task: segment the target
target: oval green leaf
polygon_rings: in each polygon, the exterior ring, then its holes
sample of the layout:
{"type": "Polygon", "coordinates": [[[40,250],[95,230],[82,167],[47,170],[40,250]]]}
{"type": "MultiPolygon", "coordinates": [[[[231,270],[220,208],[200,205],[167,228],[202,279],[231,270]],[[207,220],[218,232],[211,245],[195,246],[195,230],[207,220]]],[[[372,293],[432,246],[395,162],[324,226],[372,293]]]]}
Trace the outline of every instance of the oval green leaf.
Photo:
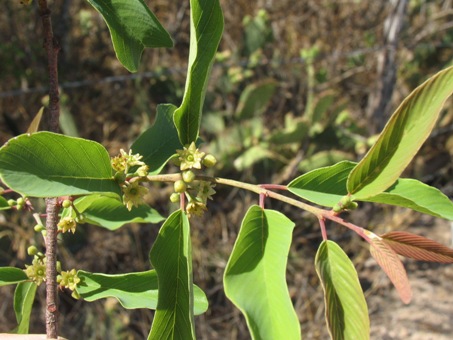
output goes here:
{"type": "Polygon", "coordinates": [[[174,112],[174,119],[178,132],[181,143],[185,145],[197,140],[201,121],[202,111],[208,80],[217,49],[223,32],[223,28],[224,24],[222,11],[218,0],[190,0],[191,7],[190,22],[191,27],[189,57],[188,72],[183,100],[181,106],[174,112]]]}
{"type": "Polygon", "coordinates": [[[30,278],[25,274],[24,270],[18,268],[12,267],[0,267],[0,286],[6,286],[4,285],[14,284],[26,281],[30,278]]]}
{"type": "MultiPolygon", "coordinates": [[[[158,280],[156,271],[152,270],[141,272],[112,275],[97,273],[90,273],[79,269],[77,275],[81,278],[81,282],[77,287],[77,292],[87,301],[93,301],[109,297],[113,297],[117,299],[124,308],[131,309],[143,308],[152,309],[156,309],[157,305],[158,289],[158,280]]],[[[199,287],[194,285],[194,312],[196,316],[203,313],[208,309],[208,302],[205,294],[199,287]]]]}
{"type": "Polygon", "coordinates": [[[150,175],[158,174],[171,157],[175,154],[177,149],[182,149],[182,143],[179,141],[178,132],[173,121],[173,114],[176,109],[175,105],[167,104],[157,106],[157,115],[154,125],[139,136],[137,140],[132,144],[131,148],[134,154],[138,153],[143,156],[142,161],[148,165],[150,175]]]}
{"type": "Polygon", "coordinates": [[[24,134],[9,140],[0,150],[0,177],[5,184],[15,191],[30,197],[52,197],[89,194],[94,193],[110,193],[120,196],[120,188],[113,178],[109,155],[103,146],[93,141],[46,132],[39,132],[30,135],[24,134]]]}
{"type": "Polygon", "coordinates": [[[224,274],[224,287],[226,296],[238,307],[245,316],[250,331],[254,339],[301,339],[301,332],[299,322],[290,298],[286,282],[286,268],[288,255],[291,242],[294,223],[279,212],[268,210],[264,210],[257,206],[252,206],[244,218],[236,241],[224,274]]]}
{"type": "Polygon", "coordinates": [[[348,192],[358,199],[365,199],[381,193],[393,184],[413,158],[432,130],[444,103],[453,92],[453,67],[449,67],[433,76],[413,91],[401,104],[390,119],[374,145],[349,175],[347,186],[348,192]]]}
{"type": "Polygon", "coordinates": [[[398,179],[396,183],[395,183],[384,192],[364,200],[370,202],[381,203],[409,208],[416,211],[438,217],[453,220],[453,203],[449,198],[436,188],[432,187],[414,179],[398,179]]]}
{"type": "MultiPolygon", "coordinates": [[[[86,222],[96,225],[104,227],[110,230],[115,230],[128,223],[158,223],[164,220],[164,219],[158,212],[147,205],[141,205],[138,207],[133,207],[131,211],[128,210],[123,203],[116,199],[111,197],[96,194],[79,198],[74,201],[74,204],[78,212],[84,214],[86,222]]],[[[68,214],[70,209],[65,209],[62,215],[65,216],[68,214]]],[[[75,211],[72,216],[76,216],[75,211]]]]}
{"type": "Polygon", "coordinates": [[[17,285],[15,290],[14,297],[14,309],[18,325],[16,333],[19,334],[28,334],[29,330],[30,318],[33,304],[36,292],[38,286],[32,282],[22,282],[17,285]]]}
{"type": "Polygon", "coordinates": [[[324,291],[326,320],[331,338],[335,340],[340,339],[347,339],[364,340],[370,338],[370,324],[367,306],[360,283],[354,266],[348,257],[340,247],[332,241],[323,241],[318,249],[315,260],[316,269],[324,291]]]}
{"type": "Polygon", "coordinates": [[[195,339],[195,334],[193,305],[194,301],[192,277],[192,256],[189,221],[186,214],[180,210],[178,210],[168,217],[168,218],[161,228],[157,238],[150,252],[150,260],[157,273],[159,286],[157,306],[151,330],[148,339],[195,339]]]}
{"type": "Polygon", "coordinates": [[[116,55],[125,68],[131,72],[136,72],[138,67],[143,50],[147,47],[173,47],[173,42],[170,36],[147,6],[143,0],[87,0],[103,17],[109,29],[116,55]]]}
{"type": "Polygon", "coordinates": [[[334,165],[313,170],[295,179],[288,184],[288,190],[298,196],[311,202],[328,207],[332,207],[339,202],[342,197],[347,195],[346,182],[349,174],[356,164],[348,161],[343,161],[334,165]]]}

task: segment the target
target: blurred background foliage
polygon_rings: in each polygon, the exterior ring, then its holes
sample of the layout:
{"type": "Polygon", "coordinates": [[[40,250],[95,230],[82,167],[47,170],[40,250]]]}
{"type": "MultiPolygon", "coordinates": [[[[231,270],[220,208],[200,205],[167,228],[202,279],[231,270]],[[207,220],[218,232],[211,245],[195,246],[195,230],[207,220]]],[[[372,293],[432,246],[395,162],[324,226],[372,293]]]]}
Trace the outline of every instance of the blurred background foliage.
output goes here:
{"type": "MultiPolygon", "coordinates": [[[[365,153],[389,116],[409,93],[430,75],[453,63],[453,9],[451,0],[397,0],[385,1],[359,0],[337,1],[331,0],[273,1],[223,0],[225,30],[207,93],[202,126],[203,147],[220,159],[215,175],[259,183],[284,184],[301,173],[345,159],[357,160],[365,153]]],[[[64,133],[99,141],[114,155],[128,147],[138,135],[153,124],[158,103],[180,104],[183,95],[189,44],[189,1],[146,1],[176,42],[173,49],[145,50],[138,74],[129,74],[115,58],[107,27],[98,13],[84,0],[56,0],[51,3],[54,31],[62,48],[59,61],[59,74],[61,89],[61,128],[64,133]]],[[[47,62],[43,47],[41,22],[34,5],[26,7],[15,1],[3,1],[0,19],[0,145],[16,135],[25,132],[33,117],[47,101],[47,62]]],[[[222,294],[222,274],[247,206],[257,202],[257,197],[235,190],[216,188],[218,192],[204,219],[193,220],[194,262],[194,281],[207,291],[212,309],[198,318],[197,331],[201,339],[248,339],[244,320],[222,294]]],[[[108,273],[136,271],[149,269],[148,253],[159,226],[129,225],[114,233],[93,226],[82,226],[74,236],[61,238],[60,252],[64,268],[77,268],[108,273]]],[[[324,339],[322,295],[313,269],[313,259],[320,237],[314,218],[274,202],[268,202],[267,207],[281,210],[303,228],[296,228],[288,270],[290,291],[307,339],[324,339]]],[[[112,300],[91,304],[73,300],[63,292],[61,311],[62,335],[72,339],[140,339],[146,336],[153,313],[145,310],[125,311],[112,300]]],[[[406,173],[439,188],[449,196],[453,196],[453,101],[449,100],[434,132],[406,173]]],[[[30,243],[43,244],[31,229],[35,223],[30,215],[5,212],[0,215],[0,264],[23,267],[27,260],[26,249],[30,243]]],[[[383,232],[393,228],[406,228],[420,220],[420,215],[401,211],[397,218],[393,209],[365,205],[351,217],[356,224],[383,232]]],[[[356,261],[359,272],[365,267],[366,252],[355,236],[333,228],[329,235],[340,242],[356,261]]],[[[1,288],[0,332],[14,328],[11,288],[1,288]]],[[[172,208],[167,200],[172,188],[162,185],[153,187],[148,201],[164,215],[172,208]]],[[[43,332],[41,313],[44,293],[41,289],[32,331],[43,332]]],[[[365,290],[373,286],[369,275],[361,277],[365,290]]],[[[36,201],[36,210],[43,211],[43,202],[36,201]]]]}

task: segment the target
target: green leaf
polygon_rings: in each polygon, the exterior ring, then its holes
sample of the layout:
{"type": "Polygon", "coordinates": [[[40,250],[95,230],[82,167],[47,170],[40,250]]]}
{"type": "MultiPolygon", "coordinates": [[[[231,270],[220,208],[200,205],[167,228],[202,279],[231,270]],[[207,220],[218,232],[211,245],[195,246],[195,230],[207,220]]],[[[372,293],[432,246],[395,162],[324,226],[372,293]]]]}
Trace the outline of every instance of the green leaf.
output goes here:
{"type": "Polygon", "coordinates": [[[178,132],[181,143],[185,145],[197,140],[200,126],[203,105],[208,79],[219,43],[223,32],[223,17],[221,8],[218,0],[190,0],[191,8],[190,20],[191,26],[189,55],[188,72],[183,100],[181,106],[174,112],[174,119],[178,132]]]}
{"type": "MultiPolygon", "coordinates": [[[[77,274],[82,281],[77,287],[77,292],[87,301],[93,301],[109,297],[113,297],[117,299],[124,308],[131,309],[143,308],[152,309],[156,309],[158,294],[158,280],[156,271],[152,270],[141,272],[112,275],[97,273],[90,273],[79,269],[77,274]]],[[[203,313],[208,309],[208,302],[205,294],[200,288],[194,285],[194,312],[196,316],[203,313]]]]}
{"type": "Polygon", "coordinates": [[[0,210],[6,210],[12,208],[9,205],[7,200],[2,196],[0,196],[0,210]]]}
{"type": "Polygon", "coordinates": [[[430,186],[413,179],[398,179],[396,183],[382,193],[364,200],[364,201],[387,204],[409,208],[426,214],[451,220],[453,220],[453,204],[451,200],[436,188],[430,186]]]}
{"type": "Polygon", "coordinates": [[[372,256],[387,275],[399,294],[400,298],[404,303],[408,304],[412,297],[412,293],[409,281],[403,265],[400,259],[394,250],[382,238],[367,230],[364,230],[365,234],[368,238],[368,242],[370,243],[370,252],[372,256]]]}
{"type": "MultiPolygon", "coordinates": [[[[357,201],[363,201],[386,204],[404,207],[427,214],[451,220],[453,220],[453,204],[450,199],[437,189],[416,180],[400,178],[391,186],[383,192],[375,196],[365,199],[357,199],[357,201]]],[[[339,202],[343,196],[347,195],[346,184],[348,175],[357,163],[344,161],[331,166],[314,170],[303,175],[295,179],[288,184],[288,190],[302,198],[323,206],[332,207],[339,202]]]]}
{"type": "Polygon", "coordinates": [[[23,270],[18,268],[12,267],[0,267],[0,286],[6,286],[4,285],[14,284],[26,281],[29,279],[28,277],[23,270]]]}
{"type": "Polygon", "coordinates": [[[357,273],[351,261],[341,248],[334,241],[323,241],[318,249],[315,260],[316,269],[324,291],[326,320],[331,338],[335,340],[340,339],[352,339],[357,340],[370,338],[370,323],[368,313],[367,305],[359,282],[357,273]]]}
{"type": "Polygon", "coordinates": [[[235,116],[240,119],[245,119],[250,118],[254,116],[259,116],[263,114],[266,108],[269,104],[277,86],[277,82],[272,79],[267,79],[256,83],[248,85],[241,94],[238,105],[236,111],[235,116]]]}
{"type": "Polygon", "coordinates": [[[158,236],[150,252],[150,260],[157,273],[159,286],[158,298],[158,302],[151,330],[148,339],[195,339],[195,333],[193,307],[192,259],[189,221],[186,214],[180,210],[178,210],[168,217],[168,218],[161,228],[158,236]]]}
{"type": "MultiPolygon", "coordinates": [[[[158,212],[147,205],[141,205],[138,207],[133,207],[131,211],[128,211],[124,204],[116,199],[111,197],[96,194],[94,195],[84,196],[74,201],[74,204],[78,212],[83,213],[87,222],[96,225],[104,227],[110,230],[115,230],[128,223],[158,223],[164,220],[164,219],[158,212]]],[[[67,216],[70,209],[68,208],[63,212],[62,216],[67,216]]],[[[73,216],[75,216],[75,212],[73,212],[73,216]]]]}
{"type": "Polygon", "coordinates": [[[109,29],[115,51],[118,59],[123,65],[127,69],[131,72],[136,72],[138,67],[143,50],[147,47],[172,47],[173,43],[170,36],[147,6],[143,0],[87,0],[103,17],[109,29]]]}
{"type": "Polygon", "coordinates": [[[398,254],[410,258],[422,261],[436,262],[441,263],[453,263],[453,249],[447,247],[437,242],[419,235],[400,231],[394,231],[381,235],[382,240],[398,254]]]}
{"type": "Polygon", "coordinates": [[[224,287],[226,296],[238,307],[245,316],[250,331],[253,339],[301,339],[301,334],[299,322],[291,301],[286,282],[285,274],[294,223],[280,213],[272,210],[264,210],[257,206],[252,206],[248,211],[244,219],[224,274],[224,287]]]}
{"type": "Polygon", "coordinates": [[[374,145],[349,175],[347,186],[348,192],[358,199],[365,199],[381,193],[393,184],[413,158],[430,133],[446,100],[453,92],[453,66],[438,73],[414,90],[401,104],[390,119],[374,145]]]}
{"type": "Polygon", "coordinates": [[[118,185],[113,179],[109,155],[103,146],[93,141],[46,132],[39,132],[30,135],[24,134],[9,140],[0,150],[0,178],[12,189],[24,195],[34,197],[53,197],[75,195],[81,195],[93,193],[108,193],[120,195],[120,189],[118,185]]]}
{"type": "Polygon", "coordinates": [[[139,136],[137,140],[130,146],[134,153],[138,153],[143,156],[142,161],[146,163],[149,167],[149,173],[152,175],[159,173],[167,162],[175,154],[177,149],[182,149],[182,145],[179,139],[177,130],[173,121],[173,114],[176,108],[176,107],[170,104],[166,104],[157,106],[157,113],[156,120],[153,126],[139,136]]]}
{"type": "Polygon", "coordinates": [[[30,317],[37,287],[36,283],[30,282],[22,282],[17,285],[15,290],[14,299],[14,307],[17,323],[18,321],[17,334],[28,334],[29,332],[30,317]]]}
{"type": "Polygon", "coordinates": [[[295,179],[288,184],[288,190],[302,198],[314,203],[328,207],[332,207],[339,202],[342,197],[347,195],[346,184],[347,177],[356,164],[348,161],[343,161],[334,165],[313,170],[295,179]]]}

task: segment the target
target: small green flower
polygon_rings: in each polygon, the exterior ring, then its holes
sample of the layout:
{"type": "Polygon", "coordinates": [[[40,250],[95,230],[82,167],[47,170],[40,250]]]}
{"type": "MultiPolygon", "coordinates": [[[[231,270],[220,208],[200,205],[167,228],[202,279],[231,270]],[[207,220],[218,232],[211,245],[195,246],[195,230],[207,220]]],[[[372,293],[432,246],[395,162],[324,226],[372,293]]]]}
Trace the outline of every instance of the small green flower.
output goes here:
{"type": "Polygon", "coordinates": [[[145,186],[140,186],[138,180],[133,182],[127,182],[122,186],[123,194],[123,202],[126,206],[129,211],[132,209],[132,206],[138,207],[140,205],[145,203],[144,196],[149,192],[148,188],[144,187],[145,186]]]}
{"type": "Polygon", "coordinates": [[[61,219],[59,223],[57,224],[58,230],[64,233],[70,231],[73,233],[75,233],[76,227],[77,224],[75,219],[71,217],[68,216],[61,219]]]}
{"type": "Polygon", "coordinates": [[[193,216],[202,216],[207,209],[206,204],[197,200],[193,200],[189,202],[186,207],[186,211],[188,215],[189,218],[193,216]]]}
{"type": "Polygon", "coordinates": [[[120,155],[116,156],[111,159],[111,165],[114,170],[118,172],[122,172],[127,173],[130,167],[138,165],[138,166],[142,166],[146,164],[145,163],[141,161],[142,156],[138,154],[132,154],[132,150],[129,150],[129,153],[127,153],[122,149],[120,149],[120,155]]]}
{"type": "Polygon", "coordinates": [[[77,270],[73,269],[70,271],[62,271],[60,275],[58,275],[57,280],[58,283],[63,287],[68,288],[73,291],[76,289],[77,285],[81,280],[77,275],[76,271],[77,270]]]}
{"type": "Polygon", "coordinates": [[[178,158],[180,162],[180,170],[182,171],[194,168],[201,169],[202,165],[202,161],[205,154],[204,152],[200,152],[193,141],[188,148],[185,146],[183,150],[177,150],[178,158]]]}
{"type": "Polygon", "coordinates": [[[191,184],[191,188],[197,191],[197,196],[198,200],[199,200],[205,204],[207,204],[206,203],[208,199],[212,200],[212,195],[213,195],[217,192],[213,189],[216,185],[206,181],[198,181],[198,182],[191,184]]]}
{"type": "Polygon", "coordinates": [[[26,274],[33,282],[39,286],[42,282],[46,280],[46,260],[45,258],[41,258],[35,257],[33,261],[32,260],[32,265],[25,265],[26,269],[24,270],[26,274]]]}
{"type": "Polygon", "coordinates": [[[144,165],[140,166],[137,170],[137,174],[141,177],[146,177],[148,175],[149,171],[149,167],[147,165],[144,165]]]}

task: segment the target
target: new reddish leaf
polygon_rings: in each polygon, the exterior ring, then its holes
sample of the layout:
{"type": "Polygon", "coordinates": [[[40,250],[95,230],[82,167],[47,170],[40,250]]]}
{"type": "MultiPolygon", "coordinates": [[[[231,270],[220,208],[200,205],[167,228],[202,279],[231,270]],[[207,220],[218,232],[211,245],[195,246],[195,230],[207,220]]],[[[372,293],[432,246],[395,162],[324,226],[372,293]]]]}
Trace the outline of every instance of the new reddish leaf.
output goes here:
{"type": "Polygon", "coordinates": [[[417,260],[434,262],[445,263],[453,263],[453,249],[447,247],[437,242],[419,235],[400,231],[394,231],[381,235],[383,241],[397,253],[403,256],[417,260]]]}
{"type": "Polygon", "coordinates": [[[369,238],[370,246],[370,252],[372,256],[387,275],[395,287],[402,301],[407,304],[410,302],[412,295],[410,284],[408,280],[406,272],[402,263],[398,256],[392,248],[386,244],[386,242],[380,237],[371,232],[366,231],[366,234],[369,238]]]}

